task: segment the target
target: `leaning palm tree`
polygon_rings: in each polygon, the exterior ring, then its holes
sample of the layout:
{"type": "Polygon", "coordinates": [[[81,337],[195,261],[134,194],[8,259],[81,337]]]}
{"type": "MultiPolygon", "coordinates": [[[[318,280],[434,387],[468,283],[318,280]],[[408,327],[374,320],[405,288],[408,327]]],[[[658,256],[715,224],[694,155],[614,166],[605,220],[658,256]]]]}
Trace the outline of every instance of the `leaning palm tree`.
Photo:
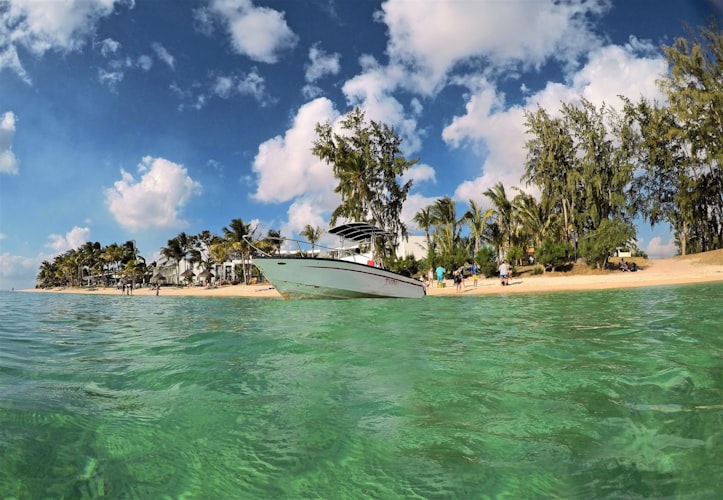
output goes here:
{"type": "Polygon", "coordinates": [[[315,254],[315,244],[321,236],[321,228],[317,227],[315,228],[308,224],[304,228],[299,234],[303,237],[310,243],[311,247],[311,253],[313,257],[315,254]]]}

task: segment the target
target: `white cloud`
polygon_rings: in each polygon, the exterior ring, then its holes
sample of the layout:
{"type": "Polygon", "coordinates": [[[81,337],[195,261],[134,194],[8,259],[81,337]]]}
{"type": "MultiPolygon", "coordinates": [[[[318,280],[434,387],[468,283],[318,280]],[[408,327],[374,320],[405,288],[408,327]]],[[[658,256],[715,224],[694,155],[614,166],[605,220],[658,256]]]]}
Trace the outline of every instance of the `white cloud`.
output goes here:
{"type": "Polygon", "coordinates": [[[413,181],[413,187],[418,185],[420,183],[430,181],[434,183],[435,181],[435,172],[434,168],[426,164],[418,163],[405,172],[402,177],[402,183],[406,183],[409,179],[413,181]]]}
{"type": "Polygon", "coordinates": [[[40,265],[43,259],[36,257],[37,258],[12,255],[6,252],[0,255],[0,290],[8,290],[12,288],[18,289],[32,287],[40,265]]]}
{"type": "Polygon", "coordinates": [[[120,82],[121,82],[126,74],[122,71],[110,71],[100,68],[98,70],[98,81],[102,84],[108,86],[111,90],[115,90],[120,82]]]}
{"type": "Polygon", "coordinates": [[[591,16],[599,16],[610,8],[610,1],[589,2],[582,0],[560,2],[553,0],[540,0],[533,2],[425,2],[422,9],[417,3],[404,0],[389,0],[383,4],[377,17],[388,25],[389,39],[387,51],[393,64],[406,68],[413,76],[399,81],[427,95],[439,89],[447,74],[460,62],[483,64],[490,70],[505,71],[515,68],[538,68],[550,58],[556,58],[568,62],[600,43],[590,31],[587,23],[591,16]]]}
{"type": "Polygon", "coordinates": [[[78,248],[88,241],[90,240],[91,229],[84,227],[80,227],[76,226],[64,235],[54,234],[49,235],[50,242],[44,245],[54,250],[55,254],[60,254],[72,249],[78,248]]]}
{"type": "Polygon", "coordinates": [[[110,55],[116,54],[121,47],[121,44],[117,41],[110,38],[105,38],[100,44],[100,49],[101,53],[104,57],[108,57],[110,55]]]}
{"type": "Polygon", "coordinates": [[[17,49],[21,47],[39,56],[50,50],[68,52],[80,49],[84,45],[86,40],[94,31],[98,21],[112,13],[116,5],[133,5],[133,0],[78,0],[56,1],[18,0],[5,0],[5,7],[0,13],[0,46],[4,49],[0,58],[0,69],[7,67],[17,73],[20,77],[29,82],[29,78],[25,72],[17,55],[17,49]]]}
{"type": "Polygon", "coordinates": [[[335,75],[339,73],[340,69],[340,53],[329,54],[320,48],[318,44],[314,44],[309,50],[309,58],[310,62],[306,65],[305,78],[307,82],[312,83],[328,74],[335,75]]]}
{"type": "Polygon", "coordinates": [[[655,259],[668,258],[677,254],[677,248],[672,239],[670,239],[664,242],[660,236],[654,236],[650,241],[644,250],[650,259],[655,259]]]}
{"type": "MultiPolygon", "coordinates": [[[[63,235],[55,234],[48,235],[48,242],[44,245],[52,252],[42,252],[33,257],[14,255],[7,252],[0,254],[0,290],[33,288],[40,265],[45,260],[51,261],[56,256],[69,250],[78,248],[90,240],[91,230],[87,227],[80,227],[76,226],[63,235]]],[[[0,235],[1,240],[4,235],[0,235]]]]}
{"type": "Polygon", "coordinates": [[[311,147],[316,138],[315,127],[317,123],[333,122],[339,116],[327,98],[319,98],[302,106],[298,111],[291,126],[283,136],[276,136],[261,144],[253,164],[253,169],[258,178],[257,190],[253,197],[261,202],[285,202],[302,195],[315,197],[322,193],[328,193],[333,190],[334,180],[331,168],[311,154],[311,147]]]}
{"type": "Polygon", "coordinates": [[[0,118],[0,174],[11,174],[16,175],[19,171],[19,162],[12,150],[12,143],[16,128],[16,118],[13,112],[5,112],[0,118]]]}
{"type": "Polygon", "coordinates": [[[419,111],[418,101],[414,100],[410,110],[405,110],[403,105],[392,94],[398,87],[398,81],[402,80],[404,76],[399,67],[392,66],[382,67],[372,56],[363,56],[360,60],[362,67],[362,72],[344,83],[342,89],[350,106],[359,106],[365,110],[367,119],[386,123],[395,127],[395,131],[403,140],[403,147],[405,155],[410,155],[421,149],[423,132],[418,129],[415,111],[419,111]]]}
{"type": "Polygon", "coordinates": [[[153,64],[153,61],[151,57],[146,55],[142,55],[138,57],[137,64],[143,71],[148,71],[152,68],[153,64]]]}
{"type": "Polygon", "coordinates": [[[163,158],[144,157],[137,169],[141,177],[137,182],[129,172],[121,170],[122,179],[114,183],[114,187],[106,190],[106,206],[120,225],[132,229],[184,227],[186,223],[180,216],[179,212],[192,196],[200,194],[201,184],[193,180],[188,174],[186,168],[163,158]]]}
{"type": "Polygon", "coordinates": [[[152,43],[152,48],[156,54],[159,59],[165,63],[172,69],[174,69],[175,63],[175,59],[168,51],[164,46],[159,43],[156,42],[152,43]]]}
{"type": "Polygon", "coordinates": [[[252,97],[264,106],[267,101],[264,79],[255,69],[246,74],[222,76],[218,76],[211,86],[211,92],[219,97],[226,99],[234,95],[247,95],[252,97]]]}
{"type": "MultiPolygon", "coordinates": [[[[288,209],[288,217],[287,222],[281,227],[281,234],[289,236],[294,234],[298,235],[304,229],[307,224],[312,226],[321,228],[323,232],[328,231],[328,207],[323,207],[324,203],[317,199],[310,197],[301,198],[291,203],[288,209]]],[[[323,234],[319,243],[323,244],[327,244],[333,240],[329,236],[323,234]]]]}
{"type": "Polygon", "coordinates": [[[210,32],[209,20],[211,16],[216,17],[226,29],[231,39],[232,46],[235,51],[256,61],[267,63],[276,63],[280,52],[295,47],[299,37],[291,31],[284,18],[284,13],[267,7],[257,7],[249,0],[212,0],[207,11],[197,11],[195,17],[197,22],[201,23],[204,32],[210,32]]]}

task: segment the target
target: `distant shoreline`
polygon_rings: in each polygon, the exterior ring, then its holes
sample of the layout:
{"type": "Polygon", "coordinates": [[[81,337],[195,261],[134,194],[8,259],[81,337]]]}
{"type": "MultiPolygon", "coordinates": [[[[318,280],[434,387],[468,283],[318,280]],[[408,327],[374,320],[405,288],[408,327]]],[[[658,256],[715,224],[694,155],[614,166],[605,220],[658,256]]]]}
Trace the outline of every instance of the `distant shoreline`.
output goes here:
{"type": "MultiPolygon", "coordinates": [[[[710,252],[666,259],[647,261],[640,271],[634,272],[584,270],[580,272],[566,273],[562,272],[550,273],[534,276],[526,274],[511,278],[509,286],[502,286],[497,278],[480,279],[476,288],[471,279],[467,278],[461,292],[457,292],[451,280],[445,280],[445,288],[437,288],[434,282],[427,292],[427,296],[439,296],[499,294],[565,291],[587,291],[655,286],[678,285],[723,281],[723,249],[710,252]]],[[[221,297],[271,298],[281,299],[280,294],[268,283],[253,285],[231,285],[208,288],[199,286],[195,287],[161,287],[159,295],[164,296],[221,297]]],[[[68,293],[88,295],[122,295],[115,287],[77,288],[61,288],[16,290],[20,292],[47,293],[68,293]]],[[[156,293],[150,286],[132,291],[135,296],[154,296],[156,293]]]]}

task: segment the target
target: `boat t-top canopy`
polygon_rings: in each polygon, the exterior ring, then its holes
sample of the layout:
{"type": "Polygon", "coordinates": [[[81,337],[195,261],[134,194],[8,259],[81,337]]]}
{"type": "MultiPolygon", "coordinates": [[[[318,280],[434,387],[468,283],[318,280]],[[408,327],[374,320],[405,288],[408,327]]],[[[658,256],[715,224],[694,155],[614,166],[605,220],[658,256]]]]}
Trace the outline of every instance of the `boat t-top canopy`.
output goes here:
{"type": "Polygon", "coordinates": [[[393,235],[387,231],[381,229],[364,222],[353,222],[351,223],[343,224],[335,227],[330,230],[329,233],[338,235],[342,238],[358,241],[378,236],[382,236],[390,239],[393,235]]]}

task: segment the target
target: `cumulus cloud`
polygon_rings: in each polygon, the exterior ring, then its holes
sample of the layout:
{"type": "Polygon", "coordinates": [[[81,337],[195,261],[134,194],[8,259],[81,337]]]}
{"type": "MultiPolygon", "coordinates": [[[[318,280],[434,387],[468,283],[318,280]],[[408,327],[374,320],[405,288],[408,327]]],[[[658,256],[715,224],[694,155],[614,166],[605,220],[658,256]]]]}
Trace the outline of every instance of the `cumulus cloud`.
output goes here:
{"type": "Polygon", "coordinates": [[[298,111],[291,126],[283,136],[276,136],[261,144],[253,163],[253,169],[258,179],[257,190],[253,198],[263,202],[285,202],[303,194],[315,194],[333,190],[334,180],[331,167],[311,154],[312,143],[316,140],[315,127],[317,123],[334,122],[338,116],[331,102],[325,98],[319,98],[302,106],[298,111]]]}
{"type": "Polygon", "coordinates": [[[80,227],[76,226],[64,235],[54,234],[49,235],[48,237],[50,241],[46,245],[46,247],[51,248],[56,254],[60,254],[72,249],[78,248],[88,241],[90,241],[91,230],[87,227],[80,227]]]}
{"type": "Polygon", "coordinates": [[[307,224],[318,225],[325,230],[329,212],[339,205],[340,197],[333,191],[336,184],[331,167],[311,154],[312,143],[316,140],[315,127],[317,123],[334,123],[341,117],[327,98],[318,98],[302,106],[294,117],[290,127],[283,136],[276,136],[261,144],[253,164],[253,169],[257,179],[257,189],[252,197],[259,201],[269,203],[291,202],[288,212],[288,220],[282,227],[282,233],[289,235],[302,229],[307,224]]]}
{"type": "Polygon", "coordinates": [[[234,51],[255,61],[267,63],[276,63],[282,51],[295,47],[299,37],[288,27],[284,17],[284,13],[270,8],[254,6],[251,0],[211,0],[207,8],[196,11],[195,18],[198,28],[205,33],[212,33],[214,20],[220,23],[226,30],[231,40],[231,44],[234,51]]]}
{"type": "Polygon", "coordinates": [[[654,236],[650,241],[644,250],[647,255],[652,259],[668,258],[677,254],[677,247],[672,239],[665,241],[659,236],[654,236]]]}
{"type": "Polygon", "coordinates": [[[418,163],[405,172],[402,177],[401,182],[405,183],[411,179],[413,182],[413,187],[423,182],[435,182],[435,169],[429,165],[418,163]]]}
{"type": "Polygon", "coordinates": [[[9,174],[16,175],[19,171],[19,162],[12,150],[12,143],[16,128],[16,118],[13,112],[5,112],[0,118],[0,174],[9,174]]]}
{"type": "Polygon", "coordinates": [[[106,205],[118,223],[124,227],[132,229],[184,227],[187,223],[180,216],[180,212],[191,197],[201,193],[201,184],[191,178],[184,167],[168,160],[161,158],[144,157],[137,170],[141,178],[137,180],[129,173],[121,169],[121,180],[115,182],[114,187],[106,190],[106,205]]]}
{"type": "Polygon", "coordinates": [[[89,36],[94,32],[97,22],[102,18],[111,14],[117,5],[133,5],[133,0],[85,0],[40,2],[32,0],[8,0],[4,2],[4,8],[0,13],[0,69],[9,68],[30,84],[30,80],[18,57],[18,49],[21,48],[39,56],[50,50],[69,52],[81,49],[89,36]]]}
{"type": "Polygon", "coordinates": [[[321,49],[317,43],[309,49],[309,63],[306,64],[305,78],[307,82],[312,83],[327,75],[335,75],[339,73],[340,69],[340,53],[330,54],[321,49]]]}
{"type": "Polygon", "coordinates": [[[362,72],[344,83],[342,89],[350,106],[359,106],[365,110],[367,119],[382,122],[394,126],[397,134],[402,138],[405,155],[411,155],[422,147],[423,132],[418,129],[417,117],[422,110],[418,101],[414,100],[410,109],[405,109],[401,102],[394,96],[394,91],[398,89],[398,82],[405,77],[398,67],[392,66],[382,66],[371,56],[363,56],[360,60],[362,67],[362,72]]]}
{"type": "Polygon", "coordinates": [[[580,0],[561,2],[554,0],[543,0],[532,2],[426,2],[423,9],[414,2],[403,0],[389,0],[382,5],[378,18],[388,26],[389,38],[387,50],[393,65],[400,65],[415,76],[402,81],[419,92],[429,94],[439,89],[447,74],[460,62],[481,64],[490,70],[507,71],[515,67],[528,69],[542,66],[550,57],[569,61],[599,42],[589,28],[587,20],[592,16],[600,16],[610,8],[610,2],[606,0],[591,2],[580,0]]]}

